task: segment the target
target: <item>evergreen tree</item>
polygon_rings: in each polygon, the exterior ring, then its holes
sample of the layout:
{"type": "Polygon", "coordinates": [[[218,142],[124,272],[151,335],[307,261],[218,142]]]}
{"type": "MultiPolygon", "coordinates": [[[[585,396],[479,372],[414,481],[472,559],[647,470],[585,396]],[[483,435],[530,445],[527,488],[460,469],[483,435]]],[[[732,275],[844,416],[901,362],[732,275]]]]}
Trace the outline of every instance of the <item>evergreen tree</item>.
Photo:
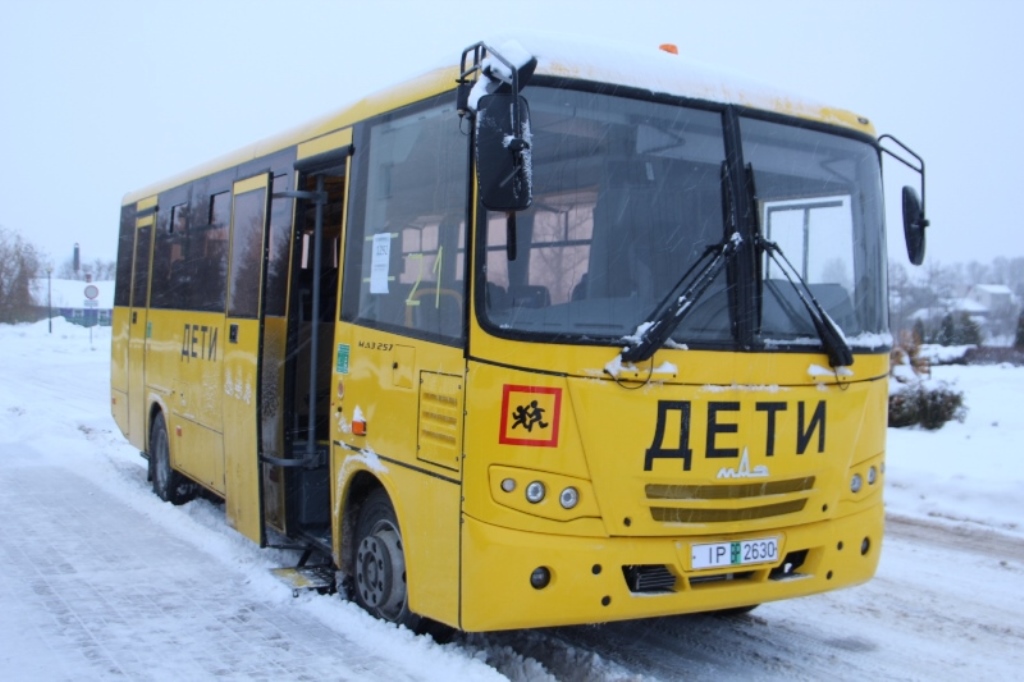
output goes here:
{"type": "Polygon", "coordinates": [[[980,345],[982,340],[981,337],[981,329],[977,322],[972,319],[968,313],[964,312],[960,312],[957,316],[956,325],[956,345],[980,345]]]}
{"type": "Polygon", "coordinates": [[[920,346],[921,344],[926,342],[926,336],[924,324],[922,320],[919,318],[914,321],[912,334],[915,345],[920,346]]]}
{"type": "Polygon", "coordinates": [[[947,313],[942,319],[936,341],[941,345],[946,346],[969,345],[981,345],[981,328],[965,311],[955,313],[947,313]]]}
{"type": "Polygon", "coordinates": [[[955,345],[957,336],[956,331],[956,324],[952,313],[948,313],[942,318],[936,340],[938,344],[945,346],[955,345]]]}

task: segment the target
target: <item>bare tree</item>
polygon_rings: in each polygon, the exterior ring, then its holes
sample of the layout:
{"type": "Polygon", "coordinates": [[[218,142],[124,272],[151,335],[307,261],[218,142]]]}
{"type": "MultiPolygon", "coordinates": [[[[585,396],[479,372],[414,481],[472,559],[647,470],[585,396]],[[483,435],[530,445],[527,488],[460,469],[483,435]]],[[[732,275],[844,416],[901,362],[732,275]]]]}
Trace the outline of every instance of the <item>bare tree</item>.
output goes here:
{"type": "Polygon", "coordinates": [[[32,282],[37,276],[41,268],[41,260],[38,252],[34,246],[24,241],[21,236],[0,226],[0,323],[13,323],[33,319],[35,303],[32,296],[32,282]]]}
{"type": "Polygon", "coordinates": [[[905,267],[899,262],[890,261],[888,268],[889,300],[890,328],[896,333],[906,330],[908,326],[908,315],[914,311],[910,307],[913,303],[910,293],[912,283],[905,267]]]}
{"type": "MultiPolygon", "coordinates": [[[[989,264],[975,262],[947,265],[932,260],[920,270],[907,271],[898,263],[891,264],[889,270],[889,284],[890,322],[895,333],[907,329],[908,325],[913,326],[926,342],[934,342],[942,336],[943,330],[940,322],[944,317],[961,309],[959,299],[968,295],[972,288],[978,285],[1003,284],[1014,294],[1014,298],[991,305],[987,312],[984,330],[992,341],[1012,340],[1024,296],[1024,258],[999,256],[989,264]],[[921,319],[920,311],[926,311],[925,320],[921,319]]],[[[950,316],[950,321],[956,321],[955,316],[950,316]]]]}
{"type": "Polygon", "coordinates": [[[85,281],[89,275],[93,281],[110,280],[114,279],[116,266],[115,261],[97,258],[87,263],[81,263],[79,270],[75,271],[73,257],[68,257],[55,272],[56,278],[85,281]]]}

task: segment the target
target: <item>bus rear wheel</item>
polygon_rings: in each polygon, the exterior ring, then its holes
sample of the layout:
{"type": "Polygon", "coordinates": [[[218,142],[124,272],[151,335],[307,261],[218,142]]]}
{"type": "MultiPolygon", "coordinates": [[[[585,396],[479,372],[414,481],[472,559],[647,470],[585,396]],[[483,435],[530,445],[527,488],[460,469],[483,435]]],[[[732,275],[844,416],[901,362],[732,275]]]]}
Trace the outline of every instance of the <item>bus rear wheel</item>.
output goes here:
{"type": "Polygon", "coordinates": [[[162,414],[158,412],[153,421],[150,436],[150,475],[153,492],[162,500],[177,505],[183,504],[193,499],[196,493],[196,486],[180,474],[172,469],[170,464],[169,443],[165,420],[162,414]]]}
{"type": "Polygon", "coordinates": [[[370,493],[359,509],[355,540],[356,544],[353,589],[356,602],[369,613],[383,620],[405,626],[419,633],[422,619],[409,611],[404,550],[402,539],[394,509],[385,491],[379,488],[370,493]]]}

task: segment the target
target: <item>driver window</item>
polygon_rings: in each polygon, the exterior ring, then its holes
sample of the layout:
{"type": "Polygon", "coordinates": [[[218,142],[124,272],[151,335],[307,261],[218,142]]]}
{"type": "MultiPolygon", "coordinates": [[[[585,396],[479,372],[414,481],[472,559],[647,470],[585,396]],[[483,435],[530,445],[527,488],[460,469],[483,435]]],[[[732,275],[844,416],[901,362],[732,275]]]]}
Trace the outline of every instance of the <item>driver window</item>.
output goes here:
{"type": "Polygon", "coordinates": [[[459,129],[459,119],[449,98],[441,98],[442,105],[384,121],[371,126],[364,138],[367,155],[357,181],[353,220],[346,265],[347,280],[342,316],[370,326],[441,342],[460,342],[463,337],[466,270],[466,193],[468,182],[468,139],[459,129]],[[359,273],[358,284],[351,273],[359,273]]]}

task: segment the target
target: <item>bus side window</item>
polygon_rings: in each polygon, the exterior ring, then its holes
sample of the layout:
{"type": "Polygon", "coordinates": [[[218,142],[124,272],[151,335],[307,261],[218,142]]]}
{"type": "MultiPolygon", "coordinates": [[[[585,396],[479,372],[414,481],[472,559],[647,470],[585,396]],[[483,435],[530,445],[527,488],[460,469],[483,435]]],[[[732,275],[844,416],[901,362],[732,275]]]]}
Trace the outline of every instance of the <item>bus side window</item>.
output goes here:
{"type": "Polygon", "coordinates": [[[464,311],[466,283],[466,189],[468,184],[467,137],[458,130],[458,119],[449,100],[441,97],[425,110],[419,105],[413,114],[377,123],[361,131],[365,141],[355,146],[366,151],[354,184],[349,243],[342,311],[342,318],[416,337],[448,343],[461,343],[464,333],[464,311]]]}
{"type": "Polygon", "coordinates": [[[265,220],[266,190],[262,189],[241,194],[236,196],[234,208],[234,222],[231,234],[231,266],[229,270],[228,303],[228,316],[254,318],[258,317],[264,222],[265,220]]]}
{"type": "Polygon", "coordinates": [[[187,307],[187,299],[189,288],[188,276],[183,267],[187,256],[188,224],[188,197],[190,189],[188,185],[183,185],[163,193],[161,199],[164,204],[157,213],[154,234],[150,304],[152,308],[175,309],[183,309],[187,307]]]}
{"type": "Polygon", "coordinates": [[[134,249],[136,222],[136,209],[134,204],[122,207],[118,246],[115,282],[114,307],[126,307],[130,305],[131,288],[132,260],[134,249]]]}
{"type": "Polygon", "coordinates": [[[231,192],[227,191],[211,195],[208,221],[191,235],[189,264],[193,271],[193,295],[192,308],[205,311],[223,311],[226,297],[227,245],[231,206],[231,192]]]}

